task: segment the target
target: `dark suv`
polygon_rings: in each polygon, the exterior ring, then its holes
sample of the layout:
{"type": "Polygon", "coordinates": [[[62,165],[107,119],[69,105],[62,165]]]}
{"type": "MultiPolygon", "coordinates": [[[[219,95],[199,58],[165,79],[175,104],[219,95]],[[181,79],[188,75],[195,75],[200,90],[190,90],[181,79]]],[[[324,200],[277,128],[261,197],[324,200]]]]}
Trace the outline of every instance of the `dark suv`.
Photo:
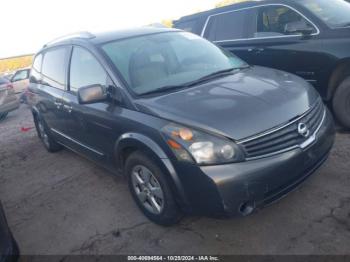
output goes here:
{"type": "Polygon", "coordinates": [[[174,23],[175,27],[198,34],[229,50],[247,62],[251,64],[271,67],[293,73],[302,77],[315,86],[325,101],[333,108],[335,116],[345,127],[350,128],[350,4],[342,0],[268,0],[246,2],[212,10],[184,17],[174,23]]]}
{"type": "Polygon", "coordinates": [[[230,53],[193,34],[173,29],[155,28],[138,29],[92,35],[88,33],[57,40],[47,45],[36,55],[31,73],[30,88],[33,115],[38,134],[48,151],[55,152],[64,146],[93,160],[116,173],[123,174],[128,178],[130,190],[137,204],[147,217],[159,224],[168,225],[178,221],[183,211],[208,215],[237,214],[245,215],[276,200],[299,185],[325,161],[332,146],[334,137],[333,120],[318,94],[312,86],[299,77],[280,71],[256,66],[252,67],[230,53]]]}

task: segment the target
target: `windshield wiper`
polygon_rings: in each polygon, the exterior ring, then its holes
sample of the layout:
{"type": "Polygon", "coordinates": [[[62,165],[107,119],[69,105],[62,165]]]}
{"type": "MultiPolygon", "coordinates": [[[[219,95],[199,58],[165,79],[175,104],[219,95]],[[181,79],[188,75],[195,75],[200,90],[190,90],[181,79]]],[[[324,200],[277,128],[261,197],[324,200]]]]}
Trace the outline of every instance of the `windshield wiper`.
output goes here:
{"type": "Polygon", "coordinates": [[[250,67],[248,64],[248,66],[231,68],[218,71],[205,76],[193,81],[184,84],[178,85],[169,85],[165,86],[140,94],[141,96],[153,94],[162,93],[172,90],[173,91],[179,89],[181,89],[191,87],[206,81],[210,80],[219,76],[230,74],[234,71],[237,71],[245,69],[250,67]]]}
{"type": "Polygon", "coordinates": [[[234,71],[239,71],[251,67],[248,65],[246,66],[240,67],[236,67],[222,70],[212,73],[206,76],[202,77],[199,79],[192,82],[192,85],[195,84],[212,79],[218,76],[222,76],[227,74],[231,74],[234,71]]]}

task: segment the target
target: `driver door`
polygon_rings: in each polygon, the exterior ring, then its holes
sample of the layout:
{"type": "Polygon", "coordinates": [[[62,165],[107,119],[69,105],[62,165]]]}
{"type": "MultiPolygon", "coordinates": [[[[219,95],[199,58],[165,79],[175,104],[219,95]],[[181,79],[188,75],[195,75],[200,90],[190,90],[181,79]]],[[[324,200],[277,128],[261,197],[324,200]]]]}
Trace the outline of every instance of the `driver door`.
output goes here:
{"type": "Polygon", "coordinates": [[[318,35],[320,33],[314,24],[299,12],[289,7],[282,5],[270,5],[257,8],[255,16],[257,26],[252,41],[252,47],[248,50],[254,58],[253,64],[274,68],[292,73],[304,78],[313,84],[317,85],[316,81],[322,70],[321,63],[316,62],[323,58],[319,56],[322,45],[318,35]],[[312,29],[312,34],[304,37],[301,33],[288,31],[296,25],[299,27],[304,24],[306,28],[312,29]]]}
{"type": "Polygon", "coordinates": [[[66,120],[65,133],[68,139],[67,143],[73,150],[78,151],[91,158],[99,162],[106,162],[108,154],[112,156],[115,139],[118,135],[119,129],[115,127],[113,119],[118,119],[117,115],[113,117],[113,113],[118,112],[118,107],[111,101],[106,101],[83,105],[79,103],[77,93],[80,88],[92,85],[100,85],[106,89],[113,85],[111,80],[104,68],[90,51],[82,47],[74,46],[71,55],[71,61],[69,69],[69,81],[68,90],[64,93],[63,100],[63,108],[66,120]]]}

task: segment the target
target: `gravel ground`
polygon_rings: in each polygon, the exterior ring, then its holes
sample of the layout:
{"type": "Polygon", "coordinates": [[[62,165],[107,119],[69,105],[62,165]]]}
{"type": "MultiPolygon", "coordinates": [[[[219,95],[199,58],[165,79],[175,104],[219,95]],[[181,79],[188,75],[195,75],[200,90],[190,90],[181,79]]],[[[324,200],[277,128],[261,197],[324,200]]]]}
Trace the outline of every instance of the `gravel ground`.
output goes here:
{"type": "Polygon", "coordinates": [[[33,127],[31,115],[27,107],[22,105],[20,109],[9,114],[8,118],[0,124],[0,198],[4,205],[12,231],[19,244],[22,254],[156,254],[329,254],[350,254],[350,133],[337,133],[336,144],[329,159],[319,171],[296,191],[277,203],[249,217],[224,220],[218,220],[202,217],[187,217],[177,226],[165,228],[150,223],[137,208],[129,194],[125,180],[110,173],[68,150],[53,154],[47,153],[37,137],[34,129],[20,129],[33,127]]]}

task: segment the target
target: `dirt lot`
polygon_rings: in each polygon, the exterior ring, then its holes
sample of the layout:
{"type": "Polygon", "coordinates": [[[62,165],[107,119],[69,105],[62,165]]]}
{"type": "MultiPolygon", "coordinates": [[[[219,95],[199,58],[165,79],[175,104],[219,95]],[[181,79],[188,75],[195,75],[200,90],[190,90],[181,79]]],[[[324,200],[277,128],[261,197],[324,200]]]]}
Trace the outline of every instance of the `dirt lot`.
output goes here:
{"type": "Polygon", "coordinates": [[[20,127],[33,127],[31,115],[27,107],[23,105],[20,110],[10,114],[8,118],[0,124],[0,198],[3,202],[11,227],[23,254],[178,254],[350,254],[350,134],[338,133],[335,146],[330,158],[322,168],[298,190],[276,204],[249,217],[227,220],[218,220],[200,217],[191,217],[184,219],[180,225],[168,228],[157,226],[149,222],[140,212],[132,200],[124,179],[112,175],[103,169],[67,150],[54,154],[48,154],[37,138],[34,129],[24,132],[20,127]]]}

